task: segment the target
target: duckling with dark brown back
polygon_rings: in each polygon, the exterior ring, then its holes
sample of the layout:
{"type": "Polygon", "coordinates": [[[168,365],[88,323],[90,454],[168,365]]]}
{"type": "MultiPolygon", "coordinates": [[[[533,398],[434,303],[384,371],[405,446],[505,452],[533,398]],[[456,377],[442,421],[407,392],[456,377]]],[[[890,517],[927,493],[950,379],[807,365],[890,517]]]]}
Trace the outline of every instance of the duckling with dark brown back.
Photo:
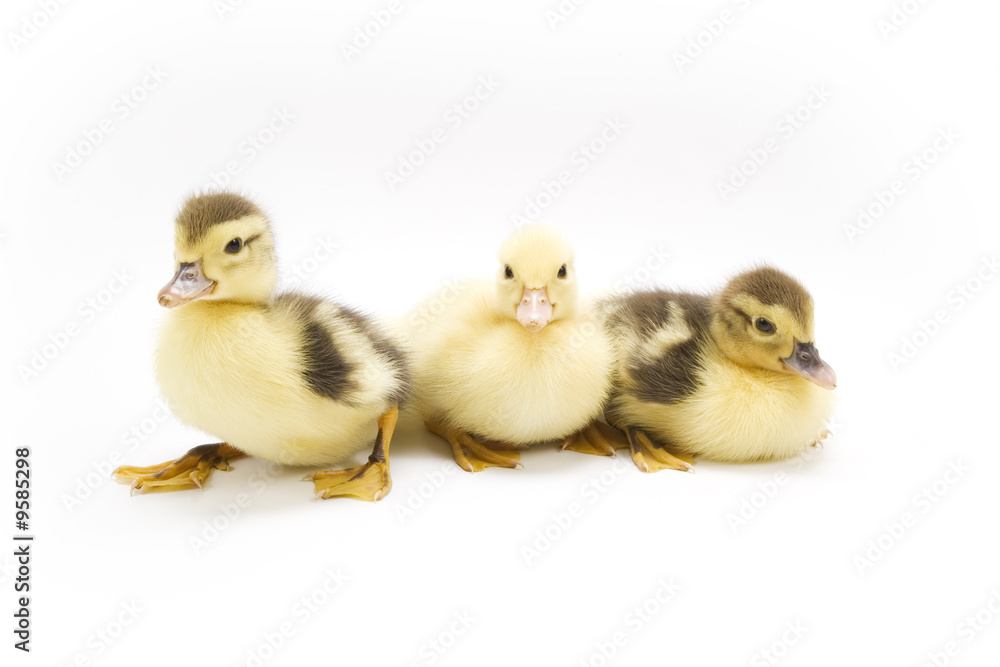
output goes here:
{"type": "Polygon", "coordinates": [[[814,343],[813,302],[806,289],[789,275],[767,266],[739,274],[714,296],[648,290],[602,301],[605,325],[619,347],[614,390],[607,412],[609,421],[626,431],[633,459],[640,469],[649,472],[665,468],[684,470],[691,468],[685,456],[732,462],[788,458],[826,437],[825,425],[832,411],[832,390],[836,385],[836,374],[820,357],[814,343]]]}
{"type": "Polygon", "coordinates": [[[225,442],[196,447],[175,461],[147,467],[122,466],[113,475],[136,490],[152,487],[170,489],[200,487],[213,468],[228,469],[228,460],[248,455],[292,466],[321,466],[336,463],[376,440],[368,463],[357,468],[319,472],[309,476],[319,497],[345,496],[371,501],[381,499],[390,489],[388,450],[400,403],[408,393],[407,364],[398,348],[369,317],[334,303],[300,293],[273,294],[276,281],[276,263],[270,223],[260,209],[244,197],[228,192],[193,197],[185,203],[175,222],[175,277],[158,293],[159,303],[171,310],[162,328],[156,356],[157,379],[175,415],[184,422],[221,438],[225,442]]]}

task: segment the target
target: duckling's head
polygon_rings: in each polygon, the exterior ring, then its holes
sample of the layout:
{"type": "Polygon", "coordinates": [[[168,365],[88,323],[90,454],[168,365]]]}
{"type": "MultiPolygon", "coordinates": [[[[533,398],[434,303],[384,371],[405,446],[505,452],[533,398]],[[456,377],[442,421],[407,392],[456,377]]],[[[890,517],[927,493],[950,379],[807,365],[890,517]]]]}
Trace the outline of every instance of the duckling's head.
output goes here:
{"type": "Polygon", "coordinates": [[[172,280],[158,294],[159,304],[171,308],[199,299],[253,303],[268,299],[274,288],[277,277],[273,240],[268,220],[257,206],[243,196],[222,192],[195,196],[186,201],[176,219],[175,234],[175,254],[176,272],[172,280]]]}
{"type": "Polygon", "coordinates": [[[826,389],[833,389],[836,385],[836,373],[820,357],[814,343],[813,301],[803,286],[787,274],[770,267],[762,267],[742,273],[731,280],[715,298],[713,304],[712,335],[718,345],[729,358],[740,364],[799,375],[826,389]]]}
{"type": "Polygon", "coordinates": [[[577,288],[572,251],[567,241],[558,231],[538,225],[529,225],[515,231],[500,248],[495,307],[500,316],[515,319],[531,332],[539,332],[552,321],[573,317],[577,307],[577,288]]]}

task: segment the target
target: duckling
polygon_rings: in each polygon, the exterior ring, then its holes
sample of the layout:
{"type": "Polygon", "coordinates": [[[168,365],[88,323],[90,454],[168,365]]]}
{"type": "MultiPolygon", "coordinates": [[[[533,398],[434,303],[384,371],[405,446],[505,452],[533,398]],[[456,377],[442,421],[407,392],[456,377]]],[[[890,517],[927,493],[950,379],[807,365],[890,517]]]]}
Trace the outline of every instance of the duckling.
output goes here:
{"type": "Polygon", "coordinates": [[[224,442],[196,447],[175,461],[148,467],[118,467],[113,476],[139,490],[151,487],[166,489],[201,487],[213,469],[229,470],[229,461],[246,455],[290,466],[323,466],[340,461],[375,440],[368,463],[348,470],[327,470],[310,475],[319,498],[346,496],[374,502],[390,491],[389,446],[400,406],[408,392],[408,370],[404,355],[375,322],[357,311],[311,296],[292,292],[275,295],[276,261],[270,221],[254,203],[239,195],[225,192],[193,196],[183,205],[175,223],[175,276],[158,294],[159,303],[170,310],[161,330],[156,357],[156,374],[162,392],[175,415],[189,425],[222,438],[224,442]]]}
{"type": "Polygon", "coordinates": [[[601,438],[608,426],[593,424],[601,413],[609,393],[612,352],[610,340],[589,306],[580,303],[572,250],[562,234],[543,226],[528,225],[513,233],[502,245],[494,281],[471,281],[452,287],[446,298],[433,298],[419,312],[440,312],[411,336],[413,352],[414,394],[427,429],[449,442],[456,462],[470,473],[489,467],[521,468],[518,450],[531,444],[561,440],[564,448],[591,453],[614,454],[614,446],[601,438]]]}
{"type": "Polygon", "coordinates": [[[633,460],[640,470],[650,472],[665,468],[689,471],[691,455],[728,463],[787,458],[826,437],[825,426],[832,409],[832,390],[836,385],[836,373],[820,357],[814,343],[814,303],[801,283],[775,268],[761,267],[737,275],[719,292],[712,296],[652,290],[601,300],[605,326],[618,343],[614,393],[607,410],[608,420],[625,430],[633,460]]]}

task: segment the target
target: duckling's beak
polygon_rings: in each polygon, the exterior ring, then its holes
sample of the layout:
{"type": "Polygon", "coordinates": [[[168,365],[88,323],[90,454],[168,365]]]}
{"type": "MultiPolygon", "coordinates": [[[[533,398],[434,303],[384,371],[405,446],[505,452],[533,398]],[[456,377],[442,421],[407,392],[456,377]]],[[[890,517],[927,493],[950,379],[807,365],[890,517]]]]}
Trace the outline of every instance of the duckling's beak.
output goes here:
{"type": "Polygon", "coordinates": [[[215,286],[215,282],[208,279],[203,275],[201,267],[201,259],[193,263],[181,263],[173,279],[158,292],[158,300],[161,306],[172,308],[184,304],[211,293],[215,286]]]}
{"type": "Polygon", "coordinates": [[[792,372],[800,375],[821,387],[831,390],[836,387],[837,379],[835,371],[821,359],[813,343],[803,343],[797,341],[792,355],[782,360],[785,368],[792,372]]]}
{"type": "Polygon", "coordinates": [[[516,311],[518,321],[530,332],[537,332],[544,328],[552,319],[553,308],[547,297],[547,288],[533,289],[525,288],[521,300],[516,311]]]}

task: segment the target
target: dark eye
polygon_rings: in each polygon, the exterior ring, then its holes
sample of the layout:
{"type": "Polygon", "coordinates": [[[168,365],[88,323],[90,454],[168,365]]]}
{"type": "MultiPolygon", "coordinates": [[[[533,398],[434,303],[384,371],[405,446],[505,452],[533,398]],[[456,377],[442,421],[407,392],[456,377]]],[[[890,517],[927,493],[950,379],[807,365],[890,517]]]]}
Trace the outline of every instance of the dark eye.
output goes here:
{"type": "Polygon", "coordinates": [[[758,317],[755,321],[755,326],[757,330],[763,333],[774,333],[776,329],[775,325],[768,320],[762,317],[758,317]]]}
{"type": "Polygon", "coordinates": [[[505,278],[510,279],[514,278],[514,273],[509,265],[507,265],[504,269],[504,274],[505,278]]]}
{"type": "Polygon", "coordinates": [[[243,246],[243,242],[241,238],[237,237],[232,239],[225,247],[225,252],[230,254],[234,254],[239,252],[243,246]]]}
{"type": "Polygon", "coordinates": [[[560,268],[557,275],[558,278],[566,278],[567,274],[567,267],[564,263],[560,268]]]}

